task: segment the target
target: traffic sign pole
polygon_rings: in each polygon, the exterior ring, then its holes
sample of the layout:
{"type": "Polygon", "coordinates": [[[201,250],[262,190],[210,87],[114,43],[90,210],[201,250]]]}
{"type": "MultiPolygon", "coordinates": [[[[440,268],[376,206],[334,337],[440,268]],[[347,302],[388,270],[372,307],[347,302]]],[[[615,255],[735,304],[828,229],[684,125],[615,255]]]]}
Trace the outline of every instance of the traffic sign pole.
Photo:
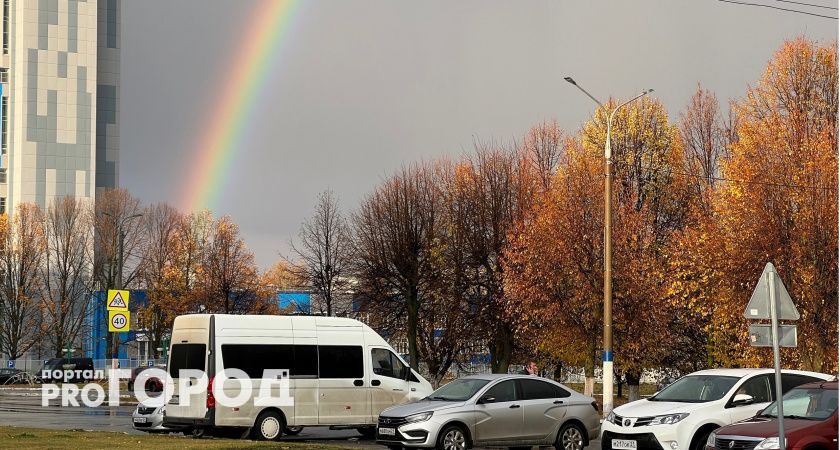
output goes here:
{"type": "Polygon", "coordinates": [[[776,274],[774,270],[773,272],[767,274],[767,280],[769,291],[772,342],[773,346],[777,408],[779,435],[779,450],[785,450],[785,441],[784,422],[783,403],[782,399],[783,395],[780,364],[779,328],[778,324],[777,303],[776,287],[775,282],[776,274]]]}

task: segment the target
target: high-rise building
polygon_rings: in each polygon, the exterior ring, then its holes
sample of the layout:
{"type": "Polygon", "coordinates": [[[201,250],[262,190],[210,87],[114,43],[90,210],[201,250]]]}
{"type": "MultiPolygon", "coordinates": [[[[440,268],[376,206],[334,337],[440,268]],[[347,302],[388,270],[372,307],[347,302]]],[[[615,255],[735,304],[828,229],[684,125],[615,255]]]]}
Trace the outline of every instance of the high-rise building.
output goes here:
{"type": "Polygon", "coordinates": [[[120,25],[121,0],[1,0],[2,4],[2,53],[0,57],[0,82],[2,86],[0,157],[0,208],[12,211],[20,202],[33,202],[45,208],[56,198],[68,195],[94,200],[97,188],[117,187],[119,148],[120,25]]]}

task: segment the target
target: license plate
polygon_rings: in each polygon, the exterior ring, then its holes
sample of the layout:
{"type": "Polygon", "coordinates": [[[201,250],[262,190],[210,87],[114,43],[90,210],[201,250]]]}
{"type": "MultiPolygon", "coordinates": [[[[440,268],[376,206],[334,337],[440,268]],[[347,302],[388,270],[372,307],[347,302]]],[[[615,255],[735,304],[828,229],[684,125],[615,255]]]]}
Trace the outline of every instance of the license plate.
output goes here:
{"type": "Polygon", "coordinates": [[[612,439],[612,449],[619,450],[637,450],[637,442],[633,440],[616,439],[612,439]]]}
{"type": "Polygon", "coordinates": [[[136,417],[134,418],[133,419],[133,423],[145,423],[147,422],[147,418],[141,417],[136,417]]]}
{"type": "Polygon", "coordinates": [[[380,435],[384,435],[395,436],[395,428],[379,428],[379,433],[380,435]]]}

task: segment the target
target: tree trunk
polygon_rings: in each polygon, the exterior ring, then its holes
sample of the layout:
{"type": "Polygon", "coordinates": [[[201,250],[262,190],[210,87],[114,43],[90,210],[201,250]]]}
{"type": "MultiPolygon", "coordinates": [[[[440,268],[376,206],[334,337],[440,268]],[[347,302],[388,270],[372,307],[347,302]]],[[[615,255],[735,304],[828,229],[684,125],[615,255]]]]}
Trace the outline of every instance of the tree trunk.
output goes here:
{"type": "Polygon", "coordinates": [[[594,392],[595,378],[594,379],[595,359],[595,347],[593,342],[591,342],[587,345],[588,355],[584,364],[584,373],[585,377],[584,388],[584,395],[593,396],[594,392]]]}
{"type": "Polygon", "coordinates": [[[407,321],[407,338],[409,350],[409,363],[412,369],[418,370],[418,357],[417,334],[419,310],[419,304],[417,290],[413,288],[407,297],[407,310],[408,314],[407,321]]]}
{"type": "Polygon", "coordinates": [[[560,362],[556,363],[553,374],[554,381],[558,381],[562,380],[563,364],[561,360],[560,362]]]}
{"type": "Polygon", "coordinates": [[[625,374],[626,379],[628,387],[628,402],[632,402],[640,399],[640,393],[639,386],[640,378],[641,374],[631,370],[628,370],[625,374]]]}
{"type": "Polygon", "coordinates": [[[513,349],[512,332],[506,324],[499,324],[492,338],[490,351],[491,361],[491,367],[492,373],[507,373],[509,367],[513,349]]]}

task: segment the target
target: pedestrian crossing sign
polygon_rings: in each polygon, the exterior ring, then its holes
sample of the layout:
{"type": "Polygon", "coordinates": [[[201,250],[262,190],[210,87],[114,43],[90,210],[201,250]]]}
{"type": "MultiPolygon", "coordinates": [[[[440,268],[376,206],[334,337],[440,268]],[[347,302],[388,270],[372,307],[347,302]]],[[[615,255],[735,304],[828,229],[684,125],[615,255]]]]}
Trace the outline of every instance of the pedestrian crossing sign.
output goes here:
{"type": "Polygon", "coordinates": [[[112,311],[129,311],[129,290],[109,290],[107,297],[107,310],[112,311]]]}

